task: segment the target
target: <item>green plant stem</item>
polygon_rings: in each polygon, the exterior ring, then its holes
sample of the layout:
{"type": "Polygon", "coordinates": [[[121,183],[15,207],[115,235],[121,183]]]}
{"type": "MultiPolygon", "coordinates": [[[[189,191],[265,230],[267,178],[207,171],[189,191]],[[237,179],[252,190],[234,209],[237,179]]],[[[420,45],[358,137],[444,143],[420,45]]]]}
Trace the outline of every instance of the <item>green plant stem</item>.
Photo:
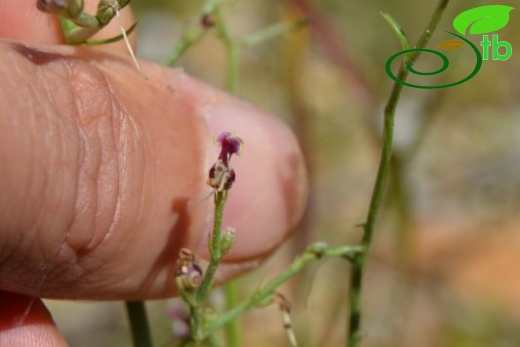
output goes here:
{"type": "Polygon", "coordinates": [[[206,31],[202,27],[199,26],[195,27],[191,27],[186,29],[178,43],[174,46],[173,50],[169,57],[164,61],[164,65],[169,66],[173,66],[178,60],[186,51],[190,46],[197,42],[202,38],[206,31]]]}
{"type": "MultiPolygon", "coordinates": [[[[227,347],[236,347],[240,346],[241,337],[239,320],[237,319],[231,321],[225,326],[226,344],[227,347]]],[[[226,300],[226,308],[229,309],[236,306],[238,303],[238,292],[237,283],[235,279],[225,285],[224,289],[226,300]]]]}
{"type": "Polygon", "coordinates": [[[269,303],[277,288],[282,284],[291,278],[303,268],[311,263],[323,258],[338,257],[343,257],[348,259],[358,253],[362,252],[362,248],[358,246],[346,246],[335,248],[329,248],[321,243],[317,243],[312,245],[286,269],[265,286],[259,289],[250,297],[232,308],[207,324],[204,330],[204,335],[208,335],[214,332],[240,316],[246,311],[251,308],[269,303]]]}
{"type": "Polygon", "coordinates": [[[214,221],[213,228],[208,245],[210,256],[210,260],[201,284],[197,292],[195,292],[193,297],[185,298],[190,307],[191,327],[191,338],[195,341],[201,341],[209,336],[202,333],[203,317],[203,308],[211,290],[214,278],[221,259],[223,255],[221,249],[222,221],[224,208],[228,195],[227,191],[215,191],[214,196],[215,202],[214,221]]]}
{"type": "Polygon", "coordinates": [[[125,301],[126,308],[130,323],[130,327],[132,335],[133,345],[135,347],[151,347],[153,346],[151,338],[150,329],[149,325],[146,311],[145,306],[143,301],[125,301]]]}
{"type": "MultiPolygon", "coordinates": [[[[368,213],[361,242],[363,251],[354,255],[351,273],[350,291],[348,300],[350,307],[348,321],[348,332],[347,347],[357,347],[361,339],[361,334],[360,330],[361,322],[361,291],[366,261],[374,235],[375,225],[383,199],[391,161],[393,146],[394,127],[395,111],[403,88],[403,84],[395,83],[385,108],[384,115],[383,146],[377,175],[371,199],[368,213]]],[[[416,44],[415,48],[424,48],[433,34],[442,15],[447,6],[449,0],[441,0],[430,20],[430,21],[422,33],[416,44]]],[[[408,75],[408,71],[405,65],[401,64],[398,75],[400,80],[405,81],[408,75]]],[[[416,52],[408,57],[408,64],[413,65],[419,56],[419,52],[416,52]]]]}
{"type": "Polygon", "coordinates": [[[239,40],[239,43],[244,46],[254,46],[267,41],[275,38],[285,33],[300,29],[304,27],[308,24],[308,19],[301,19],[293,22],[287,23],[277,23],[253,33],[239,40]]]}
{"type": "Polygon", "coordinates": [[[223,192],[215,191],[215,202],[214,221],[213,230],[210,238],[210,242],[208,243],[210,256],[210,261],[203,280],[199,289],[196,295],[197,301],[202,304],[207,298],[210,292],[213,283],[214,277],[222,256],[220,245],[221,239],[223,213],[226,200],[227,200],[227,192],[223,192]]]}
{"type": "MultiPolygon", "coordinates": [[[[227,70],[228,70],[225,84],[226,88],[230,93],[237,94],[238,88],[239,62],[239,47],[232,39],[226,26],[220,9],[216,10],[217,29],[227,48],[228,54],[227,70]]],[[[229,322],[225,327],[226,347],[239,347],[241,339],[241,328],[239,320],[236,319],[229,322]]],[[[236,281],[232,280],[224,285],[225,301],[226,309],[230,309],[238,304],[238,290],[236,281]]]]}
{"type": "Polygon", "coordinates": [[[190,47],[201,39],[208,30],[201,25],[201,20],[204,15],[209,15],[213,13],[218,3],[218,0],[206,0],[202,8],[196,16],[192,18],[189,24],[185,28],[178,42],[174,47],[169,57],[164,61],[164,65],[169,66],[173,66],[186,51],[190,47]]]}
{"type": "Polygon", "coordinates": [[[238,88],[238,78],[239,66],[240,48],[238,42],[232,37],[230,33],[224,18],[220,7],[217,7],[214,12],[216,28],[218,33],[226,48],[228,57],[227,61],[227,65],[226,88],[232,92],[236,92],[238,88]]]}

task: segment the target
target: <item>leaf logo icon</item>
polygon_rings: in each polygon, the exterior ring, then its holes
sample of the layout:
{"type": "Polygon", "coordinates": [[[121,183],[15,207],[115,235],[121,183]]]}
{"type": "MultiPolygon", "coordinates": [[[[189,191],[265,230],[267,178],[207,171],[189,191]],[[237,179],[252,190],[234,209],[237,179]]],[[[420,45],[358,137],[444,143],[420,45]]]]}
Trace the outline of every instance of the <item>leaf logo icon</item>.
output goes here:
{"type": "Polygon", "coordinates": [[[484,34],[496,31],[506,26],[509,20],[509,12],[515,8],[513,7],[502,5],[488,5],[486,6],[477,7],[460,13],[453,21],[453,25],[456,30],[464,36],[469,27],[469,34],[484,34]]]}
{"type": "Polygon", "coordinates": [[[453,39],[451,40],[447,40],[442,42],[437,45],[437,48],[440,48],[446,50],[456,50],[461,48],[464,44],[464,42],[460,40],[453,39]]]}

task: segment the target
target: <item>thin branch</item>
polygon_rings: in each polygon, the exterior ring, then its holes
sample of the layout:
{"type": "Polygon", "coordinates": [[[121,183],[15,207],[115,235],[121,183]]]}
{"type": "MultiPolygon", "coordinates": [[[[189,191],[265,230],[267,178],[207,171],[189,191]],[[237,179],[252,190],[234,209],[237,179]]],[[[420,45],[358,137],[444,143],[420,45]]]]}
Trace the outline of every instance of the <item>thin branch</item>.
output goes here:
{"type": "MultiPolygon", "coordinates": [[[[394,124],[395,112],[403,87],[401,83],[395,83],[385,108],[384,117],[383,146],[377,175],[361,242],[363,252],[359,253],[354,256],[351,277],[349,300],[350,307],[348,321],[349,321],[348,332],[347,347],[357,347],[361,339],[361,333],[360,329],[362,316],[361,311],[361,290],[365,267],[368,254],[374,235],[375,226],[382,202],[384,197],[384,193],[389,172],[393,148],[394,124]]],[[[449,0],[441,0],[430,20],[430,21],[422,33],[416,44],[415,48],[424,48],[428,42],[436,28],[440,19],[446,8],[449,0]]],[[[398,76],[401,81],[405,81],[408,75],[408,71],[405,64],[401,64],[398,76]]],[[[421,52],[416,52],[408,56],[408,64],[413,65],[419,56],[421,52]]]]}

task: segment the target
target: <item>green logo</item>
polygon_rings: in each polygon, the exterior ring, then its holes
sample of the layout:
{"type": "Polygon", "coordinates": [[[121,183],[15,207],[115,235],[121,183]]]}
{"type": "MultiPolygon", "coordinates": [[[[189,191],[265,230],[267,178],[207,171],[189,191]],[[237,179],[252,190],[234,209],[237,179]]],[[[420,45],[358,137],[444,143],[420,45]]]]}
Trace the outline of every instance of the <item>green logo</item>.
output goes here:
{"type": "Polygon", "coordinates": [[[457,32],[465,36],[469,27],[469,34],[484,34],[498,30],[506,26],[509,21],[509,12],[514,9],[513,7],[501,5],[488,5],[474,8],[463,12],[456,17],[453,22],[453,26],[457,32]]]}
{"type": "MultiPolygon", "coordinates": [[[[507,61],[512,55],[512,45],[506,41],[499,41],[498,34],[493,34],[490,39],[488,33],[496,31],[506,26],[510,18],[509,14],[514,8],[509,6],[501,5],[489,5],[474,8],[460,13],[453,21],[453,26],[459,34],[447,31],[444,31],[456,38],[442,42],[436,47],[445,50],[457,50],[468,44],[472,49],[476,58],[475,66],[468,76],[458,81],[449,84],[429,86],[413,84],[401,80],[392,72],[391,67],[393,61],[401,55],[406,54],[420,52],[431,53],[442,59],[442,65],[439,69],[429,72],[423,72],[415,70],[410,63],[406,62],[406,69],[412,74],[425,76],[434,75],[441,73],[447,69],[449,65],[449,61],[445,54],[438,51],[424,48],[418,49],[406,49],[391,56],[387,61],[385,67],[387,74],[396,82],[409,87],[425,89],[435,89],[452,87],[463,83],[474,77],[479,71],[482,65],[483,60],[488,60],[490,57],[490,48],[492,60],[507,61]],[[485,34],[480,44],[482,48],[482,55],[477,46],[464,37],[466,34],[477,35],[485,34]],[[503,53],[499,52],[502,47],[503,53]]],[[[393,22],[390,23],[395,26],[393,22]]]]}

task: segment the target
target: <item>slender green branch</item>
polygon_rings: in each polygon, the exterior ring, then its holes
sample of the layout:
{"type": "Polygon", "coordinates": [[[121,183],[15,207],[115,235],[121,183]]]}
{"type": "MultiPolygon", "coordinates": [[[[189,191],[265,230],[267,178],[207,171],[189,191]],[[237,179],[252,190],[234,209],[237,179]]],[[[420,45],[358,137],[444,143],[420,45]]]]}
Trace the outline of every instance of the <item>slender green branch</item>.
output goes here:
{"type": "Polygon", "coordinates": [[[207,298],[211,289],[216,271],[222,257],[221,244],[222,222],[225,203],[227,199],[227,192],[217,192],[215,194],[215,203],[214,222],[212,234],[211,234],[209,243],[210,261],[203,280],[197,293],[197,301],[200,303],[204,302],[207,298]]]}
{"type": "MultiPolygon", "coordinates": [[[[225,326],[226,344],[227,347],[236,347],[240,346],[241,334],[240,324],[238,319],[236,319],[231,321],[225,326]]],[[[238,305],[238,291],[236,279],[224,285],[224,289],[226,300],[226,308],[229,309],[238,305]]]]}
{"type": "Polygon", "coordinates": [[[133,343],[134,347],[153,347],[151,336],[148,320],[144,303],[141,301],[125,301],[126,308],[130,323],[130,328],[132,335],[133,343]]]}
{"type": "Polygon", "coordinates": [[[193,298],[188,298],[191,300],[184,300],[190,305],[191,331],[192,339],[196,341],[202,341],[205,337],[202,332],[203,316],[203,307],[210,293],[215,275],[221,259],[223,255],[221,248],[222,223],[224,207],[227,199],[228,191],[215,191],[215,200],[214,223],[213,228],[208,245],[210,256],[210,260],[208,267],[198,290],[194,294],[193,298]]]}
{"type": "Polygon", "coordinates": [[[308,19],[302,19],[293,22],[287,23],[277,23],[253,33],[239,40],[239,44],[246,46],[254,46],[256,45],[272,39],[290,31],[297,30],[303,27],[308,24],[308,19]]]}
{"type": "Polygon", "coordinates": [[[173,66],[178,60],[187,50],[190,46],[197,42],[202,38],[206,31],[200,26],[192,27],[186,29],[178,42],[174,47],[169,57],[164,61],[164,65],[169,66],[173,66]]]}
{"type": "Polygon", "coordinates": [[[224,313],[214,320],[209,322],[205,327],[204,331],[204,335],[211,334],[231,321],[236,319],[249,309],[258,306],[264,305],[270,301],[277,288],[285,282],[289,280],[303,268],[311,263],[323,258],[338,257],[348,258],[350,256],[361,253],[364,250],[358,246],[346,246],[335,248],[329,248],[322,243],[317,243],[310,246],[301,256],[294,260],[292,264],[270,282],[258,290],[250,297],[241,303],[224,313]]]}
{"type": "Polygon", "coordinates": [[[203,26],[201,22],[203,17],[211,15],[217,6],[219,0],[206,0],[199,13],[192,18],[185,28],[178,42],[174,47],[169,57],[164,61],[164,65],[169,66],[173,66],[178,60],[187,50],[190,47],[201,39],[207,31],[207,28],[203,26]]]}
{"type": "MultiPolygon", "coordinates": [[[[239,55],[240,53],[238,45],[234,43],[225,24],[220,8],[215,11],[217,29],[228,50],[228,70],[225,85],[227,90],[235,95],[238,90],[238,85],[239,55]]],[[[241,338],[241,328],[239,320],[236,319],[229,322],[225,327],[226,347],[239,347],[241,338]]],[[[230,309],[238,304],[238,290],[236,281],[233,280],[225,284],[224,289],[226,300],[226,309],[230,309]]]]}
{"type": "MultiPolygon", "coordinates": [[[[351,279],[349,299],[350,307],[348,321],[349,321],[347,347],[357,347],[361,339],[361,334],[360,330],[361,322],[361,289],[366,261],[374,235],[375,226],[382,202],[384,197],[384,193],[389,172],[393,146],[394,125],[395,111],[403,88],[403,84],[395,83],[385,108],[384,117],[383,146],[377,175],[371,199],[368,213],[361,242],[364,251],[356,254],[353,259],[353,265],[351,273],[351,279]]],[[[424,48],[427,44],[437,26],[439,21],[447,6],[449,0],[441,0],[424,31],[422,33],[416,44],[415,48],[424,48]]],[[[408,71],[405,64],[401,64],[398,75],[400,80],[405,81],[408,75],[408,71]]],[[[416,61],[421,53],[417,52],[409,55],[407,64],[411,65],[416,61]]]]}
{"type": "Polygon", "coordinates": [[[240,52],[240,48],[237,40],[232,37],[223,16],[221,8],[217,7],[214,12],[215,18],[215,23],[217,31],[226,48],[228,57],[227,62],[227,68],[226,87],[228,90],[236,92],[238,84],[239,60],[240,52]]]}

